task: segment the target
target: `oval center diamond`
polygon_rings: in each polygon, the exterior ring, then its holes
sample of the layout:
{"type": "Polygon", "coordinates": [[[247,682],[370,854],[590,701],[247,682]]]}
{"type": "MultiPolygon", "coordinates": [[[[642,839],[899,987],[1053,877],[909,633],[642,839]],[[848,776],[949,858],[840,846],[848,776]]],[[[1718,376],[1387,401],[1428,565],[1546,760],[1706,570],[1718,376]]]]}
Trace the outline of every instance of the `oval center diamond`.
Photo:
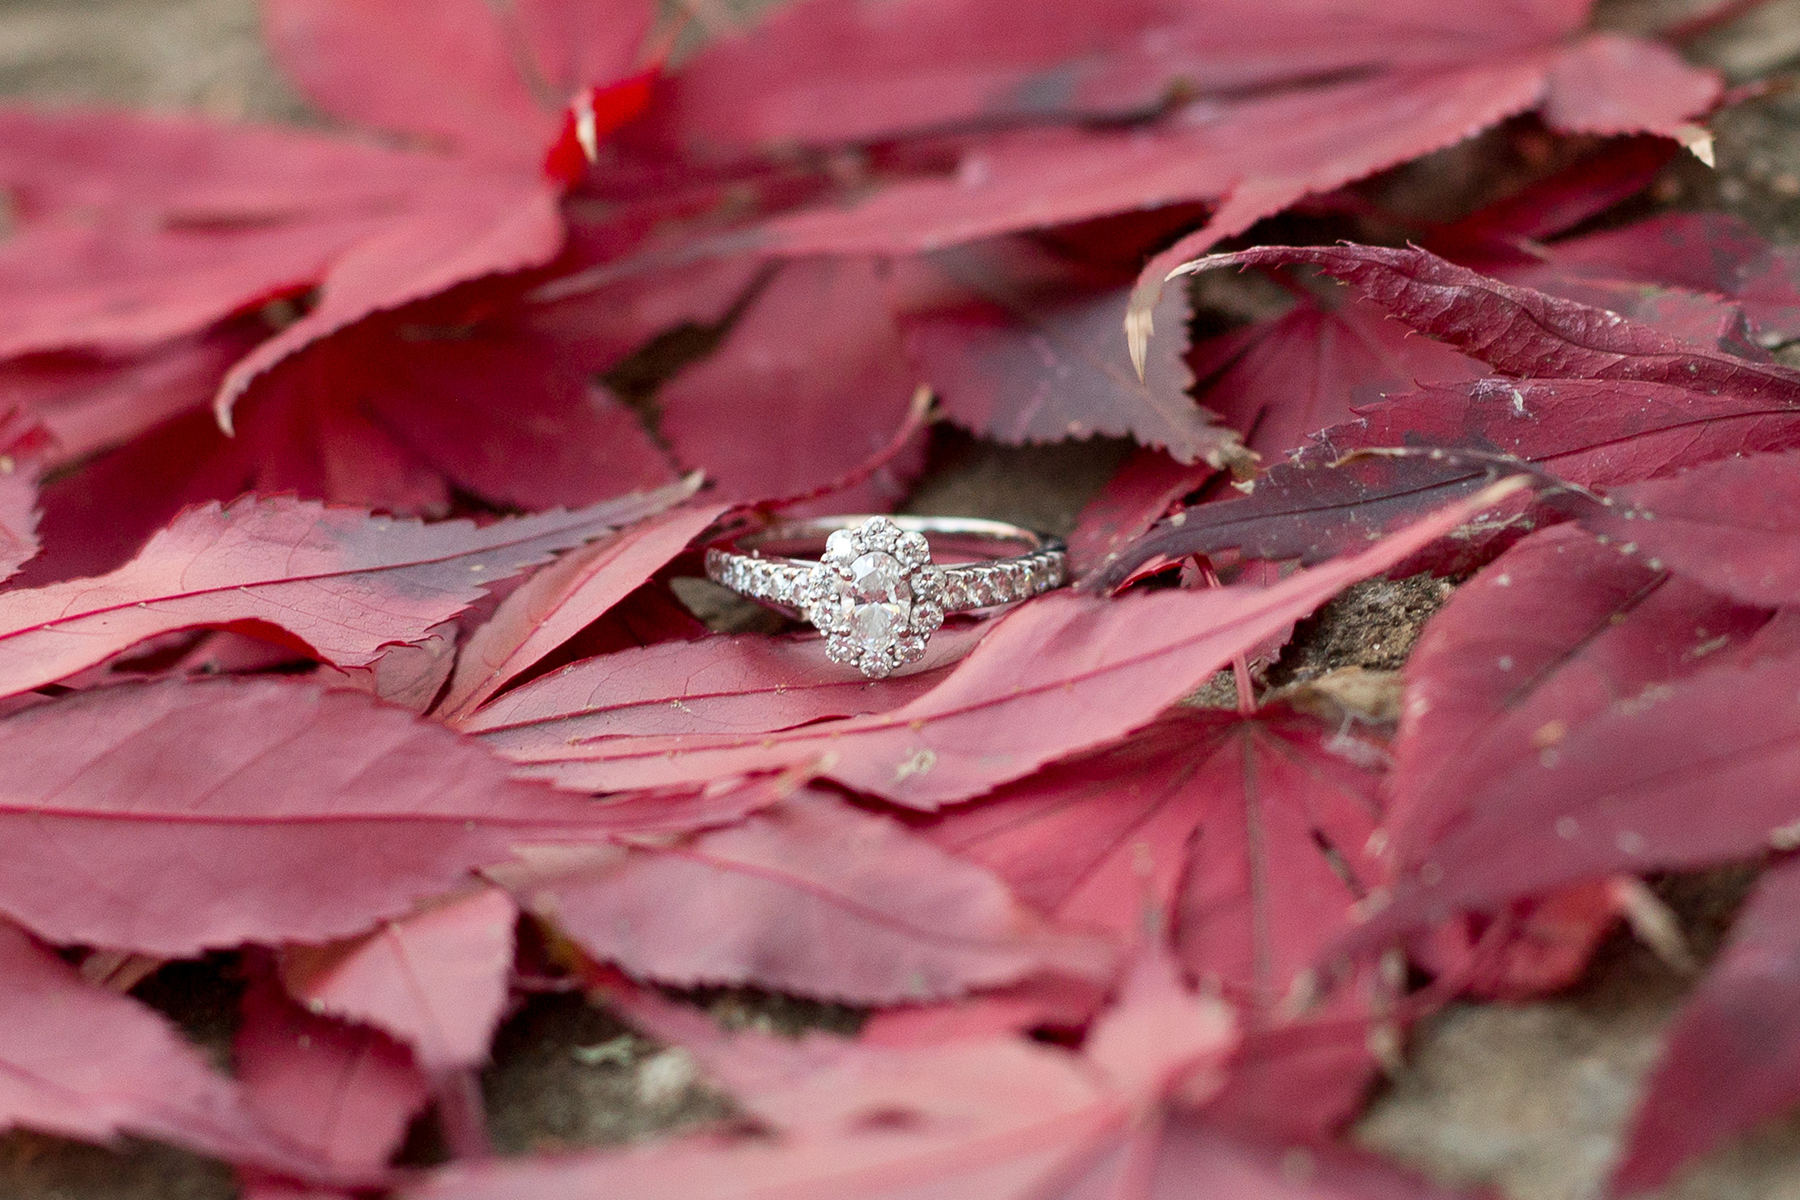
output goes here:
{"type": "Polygon", "coordinates": [[[850,616],[852,635],[865,653],[883,653],[893,646],[905,628],[911,603],[913,598],[906,571],[894,556],[880,551],[873,551],[861,555],[852,562],[850,591],[853,608],[850,616]]]}

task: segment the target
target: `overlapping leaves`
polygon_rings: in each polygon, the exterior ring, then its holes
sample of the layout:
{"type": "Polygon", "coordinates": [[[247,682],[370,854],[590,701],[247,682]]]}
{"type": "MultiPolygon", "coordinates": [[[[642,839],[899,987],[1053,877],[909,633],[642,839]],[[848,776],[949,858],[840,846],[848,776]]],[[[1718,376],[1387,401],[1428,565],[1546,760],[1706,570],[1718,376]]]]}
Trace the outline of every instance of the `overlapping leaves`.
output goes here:
{"type": "MultiPolygon", "coordinates": [[[[1719,84],[1657,43],[1583,31],[1586,4],[1083,3],[806,0],[662,72],[652,6],[633,2],[268,0],[271,46],[318,110],[380,139],[105,112],[0,113],[0,169],[20,222],[0,251],[0,572],[28,572],[0,597],[0,740],[14,769],[0,791],[0,976],[24,1019],[0,1030],[0,1120],[88,1138],[148,1134],[231,1159],[254,1190],[391,1185],[423,1198],[578,1195],[1180,1195],[1197,1176],[1243,1196],[1428,1196],[1429,1190],[1326,1146],[1372,1077],[1371,1035],[1405,1013],[1378,953],[1398,942],[1447,979],[1446,944],[1490,954],[1531,910],[1609,920],[1605,879],[1794,846],[1793,522],[1800,374],[1770,361],[1754,336],[1797,327],[1789,260],[1722,220],[1675,216],[1544,245],[1648,181],[1667,146],[1632,138],[1547,186],[1427,234],[1434,248],[1252,246],[1202,265],[1318,265],[1361,298],[1302,283],[1290,311],[1190,349],[1185,292],[1155,289],[1167,267],[1290,206],[1529,110],[1553,131],[1695,137],[1719,84]],[[916,671],[871,683],[831,665],[809,633],[707,635],[670,588],[709,531],[786,505],[891,506],[920,463],[891,442],[925,383],[951,420],[1002,442],[1123,434],[1145,447],[1089,510],[1073,540],[1090,588],[946,626],[916,671]],[[575,985],[605,980],[621,1013],[690,1053],[738,1099],[753,1129],[557,1161],[462,1163],[400,1182],[385,1165],[428,1099],[455,1152],[483,1150],[474,1080],[516,979],[520,913],[575,985]],[[1405,673],[1398,728],[1325,719],[1253,693],[1246,666],[1341,589],[1400,568],[1447,561],[1478,572],[1431,624],[1405,673]],[[229,1080],[136,1003],[85,981],[50,950],[100,963],[236,949],[249,984],[229,1080]],[[736,1038],[607,970],[661,985],[750,985],[879,1008],[862,1040],[736,1038]],[[1180,706],[1224,667],[1238,671],[1238,712],[1180,706]],[[1178,564],[1184,586],[1097,595],[1178,564]],[[1313,1144],[1306,1178],[1264,1138],[1313,1144]],[[1220,467],[1252,494],[1219,499],[1220,467]]],[[[1746,1071],[1691,1137],[1662,1138],[1679,1093],[1791,996],[1764,979],[1795,950],[1769,917],[1792,884],[1780,867],[1680,1025],[1619,1181],[1635,1187],[1794,1097],[1774,1072],[1746,1071]]]]}

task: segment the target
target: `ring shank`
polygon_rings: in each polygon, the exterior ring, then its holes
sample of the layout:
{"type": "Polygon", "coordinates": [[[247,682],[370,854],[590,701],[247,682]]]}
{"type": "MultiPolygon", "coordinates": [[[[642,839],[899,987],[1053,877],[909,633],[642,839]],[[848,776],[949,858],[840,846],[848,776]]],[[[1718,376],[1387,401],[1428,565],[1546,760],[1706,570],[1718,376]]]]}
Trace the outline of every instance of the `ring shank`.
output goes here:
{"type": "MultiPolygon", "coordinates": [[[[1006,544],[1025,553],[990,556],[980,561],[939,563],[944,581],[945,612],[968,611],[1016,602],[1062,585],[1067,577],[1066,549],[1060,539],[1009,523],[978,518],[895,516],[887,518],[900,530],[957,541],[1006,544]]],[[[862,514],[784,521],[736,540],[737,550],[714,547],[705,553],[707,577],[741,594],[792,613],[805,615],[800,592],[818,560],[762,553],[762,547],[800,550],[809,546],[821,547],[831,533],[860,526],[869,517],[862,514]]]]}
{"type": "MultiPolygon", "coordinates": [[[[886,518],[902,531],[969,541],[1010,543],[1024,553],[1054,546],[1061,548],[1061,540],[1020,526],[1001,521],[978,518],[897,515],[886,518]]],[[[815,544],[821,546],[831,533],[860,526],[869,517],[865,513],[783,521],[738,539],[737,545],[746,551],[776,545],[790,545],[794,548],[815,544]]]]}

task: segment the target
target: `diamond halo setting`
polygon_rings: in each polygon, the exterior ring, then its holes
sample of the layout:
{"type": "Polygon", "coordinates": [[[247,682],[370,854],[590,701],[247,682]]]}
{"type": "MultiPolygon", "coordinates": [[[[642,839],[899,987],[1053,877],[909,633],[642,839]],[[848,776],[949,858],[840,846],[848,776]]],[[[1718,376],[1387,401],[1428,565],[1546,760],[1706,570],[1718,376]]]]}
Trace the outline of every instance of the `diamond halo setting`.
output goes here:
{"type": "Polygon", "coordinates": [[[943,571],[932,564],[929,545],[923,533],[902,531],[887,517],[873,516],[856,528],[836,530],[827,539],[823,559],[809,570],[799,595],[807,618],[825,635],[827,654],[834,661],[857,666],[865,676],[878,679],[924,656],[927,639],[943,624],[943,571]]]}
{"type": "Polygon", "coordinates": [[[1018,602],[1065,583],[1068,557],[1060,539],[1007,523],[980,518],[846,515],[776,522],[705,551],[706,573],[717,583],[813,624],[823,634],[826,652],[833,661],[856,667],[866,678],[879,679],[923,658],[928,640],[942,625],[947,613],[976,611],[1018,602]],[[966,548],[968,543],[1017,546],[1024,553],[935,564],[927,533],[949,538],[966,548]],[[782,544],[819,545],[824,548],[818,561],[764,552],[782,544]]]}

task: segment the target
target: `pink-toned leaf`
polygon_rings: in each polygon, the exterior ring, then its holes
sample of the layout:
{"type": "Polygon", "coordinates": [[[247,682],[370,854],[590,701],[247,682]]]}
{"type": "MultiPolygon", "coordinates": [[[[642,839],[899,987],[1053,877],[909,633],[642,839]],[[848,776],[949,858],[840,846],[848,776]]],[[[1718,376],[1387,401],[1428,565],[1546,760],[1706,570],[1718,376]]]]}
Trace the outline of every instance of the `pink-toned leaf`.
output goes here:
{"type": "Polygon", "coordinates": [[[76,971],[11,925],[0,921],[0,1006],[8,1015],[0,1034],[0,1126],[21,1126],[102,1143],[126,1132],[171,1141],[208,1153],[309,1178],[330,1178],[330,1167],[299,1146],[287,1144],[263,1129],[252,1116],[240,1085],[210,1069],[205,1060],[164,1018],[127,997],[83,981],[76,971]]]}
{"type": "Polygon", "coordinates": [[[426,525],[286,498],[254,499],[190,510],[148,543],[138,558],[107,576],[0,594],[0,691],[9,694],[59,679],[150,636],[176,629],[250,622],[283,630],[338,666],[367,666],[386,645],[416,641],[484,593],[486,587],[544,561],[555,551],[574,546],[681,499],[686,489],[677,487],[578,510],[504,520],[479,529],[463,521],[426,525]]]}
{"type": "MultiPolygon", "coordinates": [[[[363,277],[365,294],[392,304],[407,293],[422,295],[462,278],[549,258],[561,238],[554,207],[528,200],[536,180],[435,155],[403,152],[296,131],[226,125],[206,119],[95,111],[43,112],[0,110],[0,179],[12,187],[28,220],[0,250],[6,336],[0,339],[0,356],[75,348],[134,354],[269,301],[295,296],[334,273],[343,291],[363,277]],[[389,278],[371,291],[368,270],[416,271],[415,278],[389,278]]],[[[349,291],[329,306],[344,314],[349,291]]]]}
{"type": "MultiPolygon", "coordinates": [[[[1182,359],[1184,339],[1177,335],[1159,343],[1140,381],[1117,334],[1127,289],[1074,287],[1073,271],[1042,255],[1032,256],[1021,246],[951,250],[935,257],[934,266],[951,284],[949,292],[904,317],[907,352],[954,422],[1008,444],[1052,442],[1101,434],[1130,436],[1143,445],[1166,447],[1177,460],[1222,459],[1231,453],[1229,436],[1188,396],[1193,379],[1182,359]]],[[[1157,315],[1171,332],[1183,330],[1189,317],[1185,292],[1170,290],[1157,315]]]]}
{"type": "Polygon", "coordinates": [[[573,95],[578,89],[618,80],[640,65],[639,55],[658,12],[652,0],[515,0],[510,13],[532,54],[534,65],[544,81],[561,96],[573,95]]]}
{"type": "Polygon", "coordinates": [[[233,1063],[249,1109],[267,1126],[329,1164],[348,1170],[375,1172],[384,1167],[406,1133],[409,1122],[428,1099],[428,1086],[403,1047],[376,1030],[349,1025],[299,1008],[271,979],[259,978],[246,992],[242,1006],[242,1022],[233,1041],[233,1063]]]}
{"type": "MultiPolygon", "coordinates": [[[[1198,398],[1224,422],[1239,431],[1253,450],[1273,460],[1304,446],[1310,435],[1352,419],[1355,410],[1420,383],[1460,382],[1483,375],[1480,365],[1434,341],[1414,335],[1364,300],[1332,307],[1308,300],[1281,317],[1195,346],[1189,360],[1204,387],[1198,398]]],[[[1161,336],[1151,344],[1151,362],[1157,357],[1161,336]]]]}
{"type": "Polygon", "coordinates": [[[1223,665],[1356,580],[1378,574],[1512,493],[1514,485],[1504,484],[1453,505],[1351,558],[1291,577],[1270,588],[1239,587],[1135,596],[1114,602],[1064,595],[1043,596],[1011,613],[935,688],[892,711],[753,736],[691,735],[499,746],[530,775],[601,790],[691,782],[727,775],[817,762],[825,778],[922,810],[971,798],[1061,757],[1105,743],[1144,725],[1223,665]]]}
{"type": "Polygon", "coordinates": [[[1072,571],[1079,579],[1143,534],[1160,518],[1206,482],[1215,472],[1209,464],[1181,464],[1159,451],[1141,450],[1124,464],[1093,499],[1084,507],[1068,540],[1072,571]]]}
{"type": "Polygon", "coordinates": [[[265,31],[278,61],[317,106],[335,117],[368,127],[412,134],[502,162],[536,162],[555,131],[555,118],[537,105],[518,71],[518,61],[494,8],[477,0],[283,0],[263,0],[265,31]]]}
{"type": "Polygon", "coordinates": [[[229,322],[202,335],[166,341],[144,354],[124,358],[66,354],[35,355],[0,366],[0,405],[13,405],[39,423],[48,434],[47,461],[58,466],[78,462],[140,434],[175,416],[205,408],[230,365],[267,332],[265,323],[253,318],[229,322]]]}
{"type": "Polygon", "coordinates": [[[494,873],[529,907],[594,956],[637,976],[680,985],[743,984],[863,1003],[932,999],[1048,970],[1103,977],[1112,964],[1103,943],[1051,933],[987,871],[951,857],[887,818],[865,814],[826,794],[798,792],[780,806],[736,825],[663,846],[590,852],[551,851],[527,867],[494,873]]]}
{"type": "Polygon", "coordinates": [[[991,626],[988,622],[949,624],[932,639],[926,656],[914,670],[876,682],[829,662],[819,638],[745,635],[663,643],[586,659],[498,697],[476,712],[451,722],[464,731],[479,734],[501,753],[527,753],[534,747],[608,738],[726,732],[767,732],[830,718],[892,710],[914,699],[942,680],[945,668],[967,654],[991,626]]]}
{"type": "Polygon", "coordinates": [[[38,478],[45,437],[39,429],[14,413],[0,415],[0,581],[9,578],[38,553],[38,478]]]}
{"type": "MultiPolygon", "coordinates": [[[[619,350],[613,337],[537,326],[538,313],[520,313],[514,289],[485,287],[362,322],[294,356],[259,382],[237,413],[238,436],[225,438],[204,412],[181,415],[50,485],[44,496],[50,560],[27,573],[34,583],[112,570],[184,505],[234,498],[245,490],[284,491],[415,515],[443,515],[456,488],[500,506],[533,509],[584,504],[673,480],[674,470],[634,413],[591,384],[587,375],[619,350]]],[[[159,417],[151,394],[140,406],[127,390],[138,382],[162,388],[161,372],[193,364],[167,380],[171,409],[206,403],[241,339],[220,338],[161,363],[152,358],[92,397],[71,395],[67,410],[21,398],[57,438],[69,433],[104,447],[159,417]]]]}
{"type": "Polygon", "coordinates": [[[1554,269],[1566,276],[1652,282],[1725,297],[1742,298],[1753,274],[1768,262],[1773,248],[1745,222],[1724,212],[1662,212],[1631,224],[1557,240],[1547,248],[1554,269]]]}
{"type": "Polygon", "coordinates": [[[51,939],[173,956],[245,941],[318,941],[349,936],[462,882],[471,868],[505,861],[517,841],[599,837],[612,824],[584,802],[506,780],[506,765],[447,730],[348,690],[325,690],[297,680],[225,680],[113,686],[26,709],[0,722],[0,744],[14,768],[0,792],[0,820],[10,852],[0,863],[0,909],[51,939]]]}
{"type": "Polygon", "coordinates": [[[1621,1161],[1610,1182],[1611,1195],[1626,1195],[1661,1187],[1685,1162],[1789,1109],[1800,1095],[1800,1032],[1794,1019],[1800,1011],[1800,946],[1793,914],[1800,909],[1800,868],[1788,860],[1767,871],[1736,921],[1729,942],[1678,1014],[1633,1119],[1621,1161]]]}
{"type": "Polygon", "coordinates": [[[996,871],[1026,900],[1072,927],[1097,927],[1129,942],[1149,930],[1167,930],[1185,969],[1205,987],[1240,1006],[1251,1026],[1223,1098],[1238,1119],[1322,1136],[1352,1112],[1376,1066],[1366,1049],[1366,988],[1360,982],[1322,999],[1313,969],[1322,951],[1352,926],[1353,907],[1382,877],[1367,847],[1380,822],[1378,748],[1297,713],[1274,709],[1251,716],[1182,709],[1117,747],[1046,769],[968,808],[948,813],[924,831],[941,845],[996,871]],[[1316,1070],[1322,1039],[1329,1069],[1316,1070]]]}
{"type": "Polygon", "coordinates": [[[241,444],[226,443],[227,453],[214,453],[224,440],[204,406],[212,389],[198,399],[202,407],[168,421],[71,472],[53,474],[40,488],[41,517],[39,530],[45,549],[22,570],[17,586],[39,587],[75,578],[104,575],[129,562],[151,536],[192,506],[238,498],[251,487],[255,474],[243,460],[241,444]]]}
{"type": "MultiPolygon", "coordinates": [[[[1783,839],[1800,816],[1800,797],[1793,785],[1800,748],[1793,737],[1792,649],[1761,648],[1755,641],[1694,668],[1691,654],[1675,677],[1628,692],[1609,692],[1580,723],[1562,718],[1556,705],[1570,689],[1551,687],[1541,707],[1533,696],[1508,713],[1502,727],[1516,732],[1512,744],[1477,748],[1500,768],[1454,798],[1437,791],[1447,782],[1439,773],[1414,793],[1399,796],[1412,820],[1391,903],[1373,915],[1353,939],[1363,946],[1462,909],[1487,913],[1513,900],[1608,874],[1689,867],[1744,857],[1783,839]]],[[[1715,637],[1698,612],[1680,624],[1679,640],[1661,654],[1673,658],[1677,647],[1703,646],[1715,637]]]]}
{"type": "Polygon", "coordinates": [[[0,110],[0,175],[28,224],[53,218],[143,217],[158,215],[174,230],[212,222],[274,221],[344,211],[377,212],[416,188],[438,182],[430,167],[445,160],[433,155],[398,154],[369,143],[330,138],[293,127],[231,123],[196,115],[76,107],[53,109],[8,106],[0,110]]]}
{"type": "Polygon", "coordinates": [[[1309,194],[1327,190],[1431,149],[1451,144],[1478,128],[1542,103],[1571,132],[1677,134],[1721,95],[1718,75],[1684,65],[1662,45],[1601,34],[1550,50],[1478,67],[1429,74],[1429,85],[1401,74],[1365,86],[1384,89],[1373,99],[1344,95],[1352,107],[1317,116],[1275,153],[1281,164],[1236,182],[1206,226],[1153,257],[1141,272],[1124,322],[1134,361],[1141,365],[1153,326],[1148,318],[1169,275],[1219,242],[1309,194]],[[1412,96],[1429,107],[1409,112],[1397,85],[1411,84],[1412,96]],[[1389,126],[1375,130],[1361,126],[1365,112],[1385,114],[1389,126]],[[1328,141],[1333,132],[1349,138],[1344,144],[1328,141]]]}
{"type": "Polygon", "coordinates": [[[1104,1004],[1105,993],[1092,983],[1063,976],[1036,976],[1015,984],[941,1002],[888,1006],[870,1014],[859,1034],[859,1040],[869,1045],[916,1046],[992,1037],[1009,1032],[1026,1032],[1041,1028],[1074,1029],[1085,1027],[1104,1004]]]}
{"type": "MultiPolygon", "coordinates": [[[[1612,139],[1570,166],[1459,219],[1430,231],[1418,241],[1443,257],[1468,265],[1529,262],[1542,252],[1541,243],[1584,223],[1649,187],[1680,149],[1668,139],[1652,136],[1612,139]]],[[[1680,279],[1658,280],[1704,291],[1723,292],[1721,288],[1690,284],[1680,279]]],[[[1657,271],[1660,264],[1643,261],[1639,267],[1657,271]]],[[[1560,250],[1582,239],[1571,239],[1557,245],[1560,250]]],[[[1701,214],[1664,214],[1683,218],[1701,214]]]]}
{"type": "MultiPolygon", "coordinates": [[[[565,240],[558,187],[532,176],[498,169],[485,173],[471,169],[455,182],[455,202],[423,210],[360,241],[336,258],[319,281],[319,301],[303,316],[240,360],[228,373],[214,402],[215,414],[229,433],[235,404],[257,377],[291,354],[367,316],[430,297],[454,285],[486,276],[541,266],[554,258],[565,240]]],[[[463,2],[484,8],[477,0],[463,2]]]]}
{"type": "MultiPolygon", "coordinates": [[[[1003,234],[1078,222],[1109,214],[1202,200],[1221,201],[1205,233],[1205,245],[1243,230],[1312,192],[1321,192],[1460,139],[1470,132],[1531,107],[1541,93],[1546,63],[1542,55],[1529,54],[1460,70],[1403,72],[1232,101],[1202,100],[1127,138],[1099,131],[1039,130],[992,135],[962,155],[955,174],[896,181],[849,207],[814,208],[773,219],[733,243],[787,253],[899,253],[933,249],[1003,234]]],[[[1189,257],[1206,247],[1185,238],[1179,245],[1189,257]]]]}
{"type": "Polygon", "coordinates": [[[1778,405],[1800,401],[1800,371],[1771,363],[1753,362],[1677,338],[1605,310],[1511,285],[1447,262],[1424,250],[1342,245],[1330,247],[1262,247],[1199,259],[1183,270],[1206,270],[1229,266],[1311,263],[1351,285],[1381,309],[1414,330],[1435,337],[1503,374],[1540,379],[1592,379],[1661,384],[1697,390],[1724,398],[1755,399],[1778,405]]]}
{"type": "Polygon", "coordinates": [[[613,364],[555,331],[539,329],[511,287],[484,284],[355,325],[293,356],[253,386],[236,414],[260,491],[295,490],[305,495],[423,515],[441,515],[453,486],[503,507],[532,509],[579,505],[672,481],[676,474],[635,413],[591,383],[591,372],[613,364]]]}
{"type": "MultiPolygon", "coordinates": [[[[421,641],[389,647],[368,667],[336,668],[320,665],[315,676],[324,679],[340,676],[348,684],[393,705],[421,714],[429,710],[449,679],[457,649],[455,622],[446,622],[432,628],[421,641]]],[[[215,673],[230,669],[230,658],[208,657],[195,662],[183,661],[182,668],[190,672],[215,673]]],[[[229,637],[234,635],[223,632],[211,636],[229,637]]]]}
{"type": "Polygon", "coordinates": [[[1052,767],[1000,790],[977,805],[948,813],[923,830],[937,844],[997,872],[1024,899],[1065,925],[1098,928],[1129,942],[1144,928],[1171,926],[1189,971],[1238,1002],[1266,1011],[1287,994],[1377,874],[1364,846],[1379,822],[1378,779],[1365,760],[1373,749],[1300,715],[1276,710],[1253,718],[1188,708],[1167,717],[1118,747],[1052,767]],[[1337,874],[1328,853],[1361,883],[1337,874]]]}
{"type": "Polygon", "coordinates": [[[1184,1200],[1195,1195],[1194,1181],[1206,1180],[1207,1193],[1256,1200],[1455,1200],[1468,1194],[1449,1190],[1403,1172],[1384,1160],[1334,1146],[1301,1146],[1275,1139],[1239,1139],[1205,1122],[1176,1120],[1164,1128],[1153,1174],[1142,1193],[1150,1200],[1184,1200]]]}
{"type": "Polygon", "coordinates": [[[1176,86],[1204,95],[1266,91],[1327,78],[1412,68],[1440,68],[1558,41],[1581,25],[1587,5],[1559,0],[1501,12],[1472,7],[1449,13],[1422,0],[1392,5],[1336,5],[1297,0],[1251,6],[1233,3],[1202,5],[1140,0],[1102,5],[1056,0],[1025,12],[946,0],[916,0],[873,7],[841,0],[815,0],[777,10],[748,35],[717,39],[676,77],[660,114],[668,130],[697,152],[738,153],[774,146],[879,140],[966,123],[1130,117],[1153,111],[1176,86]]]}
{"type": "Polygon", "coordinates": [[[1549,73],[1541,114],[1551,127],[1571,132],[1611,135],[1650,132],[1673,136],[1685,124],[1709,111],[1721,96],[1721,82],[1715,74],[1695,69],[1670,47],[1616,34],[1600,33],[1584,38],[1565,50],[1549,73]]]}
{"type": "Polygon", "coordinates": [[[1560,991],[1581,982],[1597,948],[1627,912],[1621,901],[1621,880],[1630,880],[1630,886],[1644,886],[1633,876],[1619,876],[1569,886],[1544,896],[1517,901],[1508,906],[1501,917],[1502,938],[1494,938],[1494,922],[1474,913],[1437,929],[1429,941],[1415,946],[1415,960],[1432,973],[1458,979],[1463,996],[1522,1001],[1560,991]]]}
{"type": "Polygon", "coordinates": [[[1619,699],[1640,696],[1711,662],[1712,656],[1745,643],[1768,620],[1766,612],[1732,603],[1618,554],[1573,527],[1558,527],[1522,541],[1465,585],[1426,626],[1406,667],[1407,690],[1396,744],[1389,836],[1395,863],[1414,869],[1431,853],[1432,843],[1478,807],[1480,793],[1523,759],[1534,759],[1556,739],[1605,714],[1619,699]]]}
{"type": "MultiPolygon", "coordinates": [[[[1248,1029],[1227,1067],[1224,1086],[1204,1104],[1201,1113],[1207,1123],[1255,1141],[1266,1140],[1313,1146],[1330,1143],[1366,1105],[1371,1086],[1377,1083],[1381,1069],[1371,1050],[1371,1035],[1380,1010],[1370,1003],[1381,995],[1366,981],[1367,970],[1349,986],[1341,985],[1326,1003],[1316,1005],[1300,1019],[1248,1029]]],[[[1393,1006],[1391,994],[1383,999],[1383,1007],[1393,1006]]]]}
{"type": "MultiPolygon", "coordinates": [[[[784,265],[712,356],[680,373],[657,393],[661,429],[684,467],[704,470],[725,499],[754,501],[800,493],[845,474],[887,444],[906,419],[918,381],[906,365],[888,299],[890,285],[882,265],[871,259],[811,259],[784,265]]],[[[909,465],[902,463],[864,486],[832,498],[830,511],[891,509],[909,465]]]]}
{"type": "Polygon", "coordinates": [[[726,510],[721,504],[678,509],[564,557],[530,579],[503,601],[491,620],[478,629],[463,648],[449,691],[441,705],[442,712],[451,719],[476,709],[506,685],[612,608],[673,558],[726,510]]]}
{"type": "Polygon", "coordinates": [[[1780,607],[1800,603],[1800,561],[1793,552],[1800,529],[1793,514],[1800,503],[1800,453],[1754,455],[1701,465],[1674,477],[1617,488],[1609,496],[1610,506],[1585,516],[1583,522],[1593,532],[1611,539],[1623,552],[1640,554],[1648,562],[1666,567],[1746,604],[1780,607]]]}
{"type": "Polygon", "coordinates": [[[816,1065],[789,1091],[819,1097],[821,1126],[778,1142],[734,1143],[718,1139],[665,1142],[630,1151],[447,1166],[402,1193],[409,1200],[569,1200],[600,1195],[631,1196],[651,1200],[728,1195],[750,1200],[803,1197],[813,1200],[899,1200],[903,1198],[980,1196],[1003,1200],[1061,1196],[1053,1187],[1072,1165],[1081,1166],[1125,1124],[1127,1111],[1067,1054],[1011,1040],[913,1053],[886,1064],[867,1052],[840,1066],[828,1061],[816,1065]]]}
{"type": "MultiPolygon", "coordinates": [[[[854,1128],[863,1114],[889,1103],[939,1116],[994,1120],[1012,1106],[1015,1085],[1026,1081],[1045,1088],[1047,1106],[1057,1109],[1095,1099],[1099,1080],[1076,1069],[1067,1054],[1042,1055],[1028,1042],[1005,1034],[966,1040],[958,1053],[946,1043],[891,1047],[819,1033],[789,1040],[751,1029],[727,1032],[702,1011],[670,1001],[643,985],[602,980],[600,990],[609,1005],[635,1028],[690,1053],[705,1072],[741,1098],[753,1116],[775,1128],[802,1134],[831,1134],[854,1128]]],[[[1230,1030],[1208,1022],[1203,1023],[1216,1051],[1230,1045],[1230,1030]]]]}
{"type": "Polygon", "coordinates": [[[517,1163],[447,1167],[406,1195],[411,1200],[553,1200],[600,1194],[663,1197],[726,1194],[750,1198],[806,1197],[810,1200],[913,1200],[978,1196],[1006,1200],[1073,1200],[1124,1195],[1166,1200],[1214,1193],[1258,1200],[1415,1200],[1447,1196],[1367,1159],[1331,1150],[1295,1153],[1292,1147],[1239,1142],[1178,1112],[1216,1084],[1216,1065],[1231,1041],[1218,1011],[1166,983],[1161,988],[1133,987],[1090,1037],[1091,1052],[1079,1058],[1014,1039],[965,1040],[945,1045],[899,1049],[843,1044],[816,1037],[794,1044],[743,1033],[727,1041],[686,1021],[652,1020],[657,1035],[682,1044],[783,1132],[780,1137],[749,1140],[690,1139],[637,1150],[517,1163]]]}
{"type": "Polygon", "coordinates": [[[482,1064],[487,1058],[489,1042],[507,998],[507,985],[513,959],[514,905],[503,890],[485,888],[468,894],[426,904],[413,913],[386,921],[372,934],[324,947],[290,947],[282,954],[281,975],[288,992],[312,1014],[327,1014],[381,1030],[412,1049],[416,1064],[431,1076],[482,1064]]]}
{"type": "Polygon", "coordinates": [[[1509,282],[1528,284],[1557,297],[1615,313],[1674,337],[1755,362],[1771,362],[1771,356],[1754,339],[1756,335],[1742,306],[1707,294],[1631,280],[1609,280],[1567,277],[1551,266],[1535,271],[1504,271],[1509,282]]]}
{"type": "Polygon", "coordinates": [[[595,800],[596,815],[614,827],[642,837],[685,833],[737,824],[749,816],[779,804],[811,777],[808,771],[798,770],[777,775],[721,780],[696,787],[619,793],[595,800]]]}
{"type": "Polygon", "coordinates": [[[1513,380],[1488,378],[1463,385],[1441,385],[1393,398],[1365,409],[1359,419],[1320,433],[1309,448],[1260,479],[1252,495],[1188,508],[1153,527],[1147,535],[1082,581],[1085,589],[1102,590],[1119,584],[1145,561],[1239,548],[1248,556],[1311,562],[1355,547],[1449,496],[1467,493],[1515,458],[1581,487],[1606,487],[1669,475],[1685,467],[1738,454],[1795,449],[1800,443],[1800,402],[1711,395],[1707,390],[1608,380],[1513,380]],[[1402,458],[1353,456],[1358,450],[1409,446],[1420,453],[1402,458]],[[1472,451],[1475,457],[1430,458],[1435,446],[1472,451]]]}

